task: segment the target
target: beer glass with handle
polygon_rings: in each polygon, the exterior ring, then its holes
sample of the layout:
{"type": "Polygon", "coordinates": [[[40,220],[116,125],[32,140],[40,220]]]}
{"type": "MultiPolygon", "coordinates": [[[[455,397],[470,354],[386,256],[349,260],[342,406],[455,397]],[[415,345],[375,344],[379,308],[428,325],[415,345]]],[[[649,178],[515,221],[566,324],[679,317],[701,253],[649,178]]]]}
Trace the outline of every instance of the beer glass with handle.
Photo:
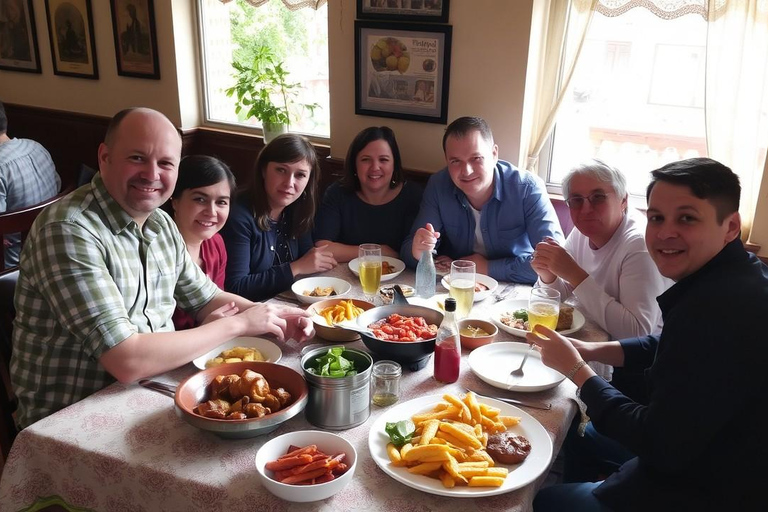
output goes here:
{"type": "Polygon", "coordinates": [[[532,288],[527,311],[528,315],[529,330],[533,331],[534,326],[540,324],[545,326],[553,330],[556,328],[559,314],[560,302],[560,294],[557,290],[549,288],[532,288]]]}
{"type": "Polygon", "coordinates": [[[361,244],[358,253],[359,259],[359,275],[360,281],[366,301],[373,302],[381,281],[382,267],[381,246],[377,244],[361,244]]]}

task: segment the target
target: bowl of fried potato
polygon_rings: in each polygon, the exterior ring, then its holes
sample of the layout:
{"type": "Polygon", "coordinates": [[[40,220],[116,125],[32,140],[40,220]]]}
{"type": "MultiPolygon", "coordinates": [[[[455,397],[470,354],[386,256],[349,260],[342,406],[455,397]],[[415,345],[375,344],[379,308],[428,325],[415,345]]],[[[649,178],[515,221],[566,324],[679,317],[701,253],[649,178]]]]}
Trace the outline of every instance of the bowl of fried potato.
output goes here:
{"type": "Polygon", "coordinates": [[[222,364],[250,361],[278,363],[282,356],[282,350],[273,342],[263,338],[253,337],[238,337],[224,343],[204,354],[196,358],[192,361],[195,366],[200,369],[204,369],[222,364]]]}
{"type": "MultiPolygon", "coordinates": [[[[263,362],[239,362],[219,365],[197,372],[180,383],[176,389],[174,401],[176,413],[186,422],[199,429],[209,431],[223,438],[247,438],[265,434],[277,429],[281,424],[304,410],[308,400],[308,386],[303,376],[291,368],[278,364],[263,362]],[[244,376],[246,371],[255,377],[253,389],[246,390],[250,404],[270,406],[266,400],[258,400],[269,394],[281,398],[279,406],[271,407],[269,411],[262,411],[260,416],[233,418],[230,410],[222,410],[224,417],[211,417],[199,408],[204,405],[220,405],[208,403],[224,400],[231,409],[236,405],[225,397],[213,395],[218,392],[217,382],[223,377],[237,376],[242,382],[247,382],[244,376]]],[[[225,388],[231,393],[231,385],[225,388]]]]}
{"type": "Polygon", "coordinates": [[[292,285],[291,289],[299,301],[306,304],[311,304],[331,298],[342,297],[346,295],[350,292],[352,287],[350,283],[342,279],[331,277],[312,277],[298,280],[292,285]]]}
{"type": "Polygon", "coordinates": [[[372,303],[356,299],[329,299],[314,303],[307,310],[311,315],[317,336],[330,341],[339,342],[345,342],[357,340],[361,337],[357,332],[333,326],[334,323],[354,322],[357,316],[374,307],[372,303]]]}
{"type": "Polygon", "coordinates": [[[274,495],[287,501],[296,502],[309,502],[327,499],[345,488],[352,479],[356,468],[357,454],[353,445],[342,436],[328,432],[312,430],[285,433],[268,441],[256,452],[255,463],[262,485],[274,495]],[[301,457],[313,462],[312,468],[306,464],[296,465],[297,459],[301,457]]]}

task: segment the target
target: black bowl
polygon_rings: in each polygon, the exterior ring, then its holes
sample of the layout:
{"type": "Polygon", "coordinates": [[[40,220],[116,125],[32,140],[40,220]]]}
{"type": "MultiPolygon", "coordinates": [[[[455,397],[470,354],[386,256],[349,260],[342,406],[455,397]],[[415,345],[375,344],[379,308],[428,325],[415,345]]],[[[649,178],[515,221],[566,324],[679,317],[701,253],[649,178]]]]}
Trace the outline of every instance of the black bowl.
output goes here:
{"type": "MultiPolygon", "coordinates": [[[[362,340],[367,348],[382,359],[391,359],[413,370],[422,369],[435,348],[435,337],[423,341],[409,342],[385,341],[369,335],[361,333],[362,340]]],[[[421,316],[430,324],[440,325],[443,319],[443,313],[427,307],[407,304],[409,305],[391,305],[376,307],[366,311],[357,317],[357,322],[359,326],[366,328],[372,323],[385,318],[392,314],[399,314],[403,316],[421,316]]]]}

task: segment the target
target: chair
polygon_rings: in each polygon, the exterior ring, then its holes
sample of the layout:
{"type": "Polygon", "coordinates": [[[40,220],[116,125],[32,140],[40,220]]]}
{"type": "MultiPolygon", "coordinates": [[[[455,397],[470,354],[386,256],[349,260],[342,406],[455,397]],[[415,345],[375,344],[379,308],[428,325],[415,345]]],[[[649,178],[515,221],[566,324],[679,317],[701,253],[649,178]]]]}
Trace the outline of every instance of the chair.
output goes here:
{"type": "MultiPolygon", "coordinates": [[[[54,203],[72,191],[73,187],[70,186],[58,194],[37,204],[20,209],[3,213],[0,213],[0,237],[11,234],[17,233],[21,233],[21,242],[23,243],[31,227],[33,222],[41,211],[46,207],[54,203]]],[[[0,270],[4,267],[5,255],[5,249],[4,244],[0,244],[0,270]]]]}
{"type": "Polygon", "coordinates": [[[17,407],[17,401],[11,386],[9,369],[12,347],[11,343],[12,335],[12,325],[15,314],[13,298],[16,283],[19,273],[18,268],[14,268],[0,272],[0,451],[3,460],[7,459],[10,449],[17,432],[15,420],[13,415],[17,407]]]}

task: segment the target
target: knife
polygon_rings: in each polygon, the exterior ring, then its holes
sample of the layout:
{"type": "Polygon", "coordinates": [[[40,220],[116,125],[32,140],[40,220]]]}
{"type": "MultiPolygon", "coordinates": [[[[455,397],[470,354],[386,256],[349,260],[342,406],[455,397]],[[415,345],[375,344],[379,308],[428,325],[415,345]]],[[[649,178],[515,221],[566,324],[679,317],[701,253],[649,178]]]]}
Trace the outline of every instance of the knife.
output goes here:
{"type": "Polygon", "coordinates": [[[510,404],[533,408],[544,410],[551,410],[551,404],[547,403],[539,403],[523,401],[511,398],[496,396],[491,396],[480,393],[470,389],[466,389],[472,392],[479,396],[499,400],[510,404]]]}

